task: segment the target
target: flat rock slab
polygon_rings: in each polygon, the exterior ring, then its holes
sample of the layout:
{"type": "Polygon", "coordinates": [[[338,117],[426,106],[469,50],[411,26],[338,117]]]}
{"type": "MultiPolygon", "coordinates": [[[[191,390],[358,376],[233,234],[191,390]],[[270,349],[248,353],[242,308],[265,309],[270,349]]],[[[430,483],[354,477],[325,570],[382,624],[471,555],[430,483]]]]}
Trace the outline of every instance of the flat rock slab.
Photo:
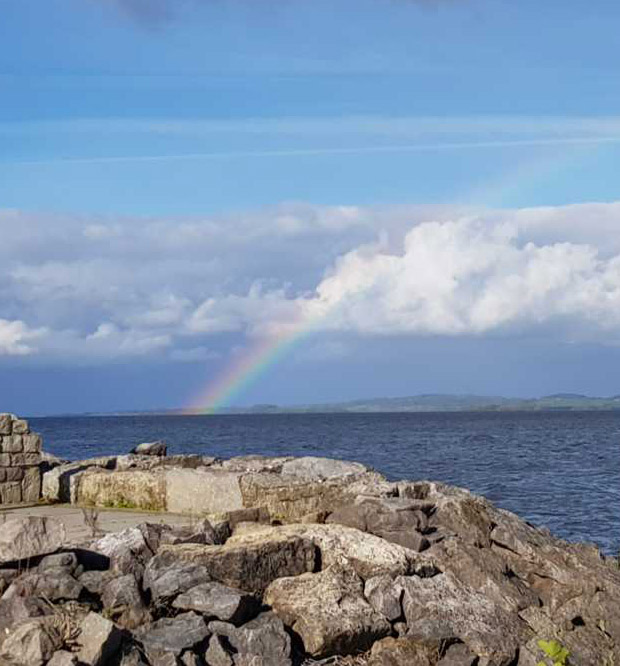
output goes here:
{"type": "Polygon", "coordinates": [[[42,555],[52,553],[62,547],[66,540],[66,532],[62,522],[54,518],[33,516],[11,518],[0,525],[0,564],[15,561],[23,560],[42,555]]]}
{"type": "Polygon", "coordinates": [[[278,534],[267,534],[266,539],[262,533],[250,536],[246,539],[229,540],[224,546],[206,546],[191,544],[161,547],[157,556],[160,564],[169,566],[183,562],[204,566],[214,579],[226,585],[248,592],[261,592],[275,579],[286,576],[295,576],[315,569],[316,561],[316,548],[311,540],[294,535],[278,534]]]}
{"type": "MultiPolygon", "coordinates": [[[[334,565],[352,569],[363,578],[367,578],[386,573],[397,575],[407,573],[412,567],[417,553],[397,544],[390,543],[379,537],[347,526],[314,524],[293,524],[281,526],[261,528],[250,534],[235,536],[228,540],[227,547],[237,546],[246,546],[253,542],[260,543],[296,537],[304,539],[314,544],[320,551],[322,565],[324,568],[334,565]]],[[[279,577],[293,574],[283,574],[279,577]]]]}
{"type": "MultiPolygon", "coordinates": [[[[1,542],[4,525],[2,521],[5,515],[7,521],[14,518],[44,517],[58,519],[64,526],[66,537],[66,543],[70,545],[80,544],[92,538],[92,533],[84,520],[84,516],[80,508],[70,505],[55,505],[51,506],[44,506],[13,508],[0,510],[0,542],[1,542]]],[[[117,532],[147,522],[164,523],[170,525],[189,526],[189,517],[174,514],[98,508],[98,524],[102,532],[117,532]]]]}

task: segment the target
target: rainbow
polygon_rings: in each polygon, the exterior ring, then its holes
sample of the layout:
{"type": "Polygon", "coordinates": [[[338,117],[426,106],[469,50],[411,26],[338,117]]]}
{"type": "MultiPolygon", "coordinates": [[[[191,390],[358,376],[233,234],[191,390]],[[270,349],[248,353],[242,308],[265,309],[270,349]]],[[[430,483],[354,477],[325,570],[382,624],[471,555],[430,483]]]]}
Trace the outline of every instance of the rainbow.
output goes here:
{"type": "Polygon", "coordinates": [[[230,404],[250,386],[258,380],[266,371],[303,342],[313,333],[315,326],[315,320],[310,321],[305,318],[296,322],[283,331],[258,338],[245,350],[236,355],[232,363],[227,366],[222,373],[209,383],[205,390],[196,397],[186,409],[186,413],[214,414],[230,404]]]}

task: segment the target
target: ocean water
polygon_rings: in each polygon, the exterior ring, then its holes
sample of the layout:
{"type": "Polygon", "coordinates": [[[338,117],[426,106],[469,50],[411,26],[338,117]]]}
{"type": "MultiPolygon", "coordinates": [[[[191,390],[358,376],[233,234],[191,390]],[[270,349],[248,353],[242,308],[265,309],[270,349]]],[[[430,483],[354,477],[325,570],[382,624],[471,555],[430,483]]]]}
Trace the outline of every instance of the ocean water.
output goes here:
{"type": "Polygon", "coordinates": [[[223,457],[245,454],[323,456],[355,460],[368,464],[392,479],[432,479],[465,487],[568,540],[596,542],[605,552],[616,554],[620,548],[620,412],[548,412],[536,413],[313,414],[186,416],[124,416],[31,418],[31,426],[43,435],[45,449],[59,456],[71,459],[128,452],[137,443],[163,438],[169,445],[169,453],[199,453],[223,457]]]}

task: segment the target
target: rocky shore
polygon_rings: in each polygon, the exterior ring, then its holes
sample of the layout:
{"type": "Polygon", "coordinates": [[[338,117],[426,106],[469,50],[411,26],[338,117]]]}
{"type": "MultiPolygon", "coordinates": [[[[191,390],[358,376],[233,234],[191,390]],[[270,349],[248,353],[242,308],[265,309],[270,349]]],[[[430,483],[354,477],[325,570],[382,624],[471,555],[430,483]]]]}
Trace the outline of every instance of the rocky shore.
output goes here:
{"type": "Polygon", "coordinates": [[[617,560],[603,557],[594,546],[566,543],[465,490],[427,481],[391,481],[358,463],[315,458],[268,458],[252,456],[220,460],[206,456],[167,456],[163,443],[154,443],[127,455],[67,463],[46,458],[41,490],[44,503],[69,503],[81,507],[89,537],[71,541],[60,518],[29,516],[4,520],[0,510],[0,664],[162,666],[283,666],[321,664],[388,666],[533,666],[540,664],[620,665],[620,573],[617,560]],[[153,511],[151,519],[116,533],[100,533],[97,511],[153,511]],[[182,524],[165,525],[164,513],[186,514],[182,524]]]}

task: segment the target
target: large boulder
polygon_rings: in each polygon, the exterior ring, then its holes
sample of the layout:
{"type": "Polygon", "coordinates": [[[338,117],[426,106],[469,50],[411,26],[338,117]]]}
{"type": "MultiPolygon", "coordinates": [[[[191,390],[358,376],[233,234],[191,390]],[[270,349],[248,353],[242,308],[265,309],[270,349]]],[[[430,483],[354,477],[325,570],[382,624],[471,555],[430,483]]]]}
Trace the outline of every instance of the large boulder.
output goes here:
{"type": "Polygon", "coordinates": [[[42,555],[52,553],[62,547],[66,539],[65,529],[63,523],[57,519],[44,517],[33,517],[10,519],[2,524],[0,531],[0,564],[16,561],[25,560],[42,555]]]}
{"type": "Polygon", "coordinates": [[[363,582],[353,571],[330,568],[321,572],[305,574],[291,578],[281,578],[273,582],[265,592],[264,601],[272,607],[278,616],[300,636],[306,652],[315,657],[323,657],[340,654],[349,654],[370,648],[374,641],[389,635],[391,628],[389,622],[366,601],[363,594],[363,582]]]}
{"type": "Polygon", "coordinates": [[[105,469],[114,469],[116,462],[116,456],[104,456],[75,462],[56,465],[44,472],[42,480],[42,498],[49,502],[61,502],[66,503],[75,502],[76,498],[75,477],[80,475],[85,471],[92,468],[105,469]]]}
{"type": "Polygon", "coordinates": [[[476,654],[499,666],[507,666],[513,663],[520,645],[526,643],[532,635],[530,629],[516,613],[512,613],[495,603],[484,594],[484,589],[476,589],[464,585],[449,572],[426,578],[414,576],[396,578],[396,584],[403,588],[402,606],[407,628],[407,635],[418,640],[451,641],[457,639],[464,643],[476,654]]]}
{"type": "MultiPolygon", "coordinates": [[[[244,507],[263,506],[268,510],[272,518],[283,523],[293,523],[301,521],[306,515],[333,511],[339,506],[351,500],[356,495],[360,481],[380,481],[384,478],[374,472],[367,471],[351,472],[345,474],[323,477],[317,472],[309,476],[305,476],[297,474],[253,473],[243,475],[239,480],[244,507]]],[[[285,463],[283,467],[292,463],[285,463]]],[[[313,459],[315,465],[319,464],[313,459]]]]}
{"type": "MultiPolygon", "coordinates": [[[[324,568],[335,565],[345,568],[351,568],[364,579],[387,572],[393,575],[406,574],[415,569],[417,554],[399,545],[388,542],[381,538],[356,529],[337,525],[307,524],[294,524],[275,527],[260,528],[252,533],[231,537],[227,542],[227,547],[244,546],[254,543],[265,543],[290,538],[304,539],[315,545],[320,552],[320,560],[324,568]]],[[[283,574],[279,577],[294,574],[283,574]]]]}
{"type": "Polygon", "coordinates": [[[205,567],[212,579],[233,587],[249,592],[262,592],[274,579],[286,576],[293,576],[314,570],[317,562],[315,546],[310,540],[294,535],[268,533],[247,535],[246,538],[231,539],[221,546],[206,546],[191,544],[171,546],[162,546],[156,558],[158,566],[172,566],[181,562],[191,563],[205,567]]]}
{"type": "Polygon", "coordinates": [[[163,471],[156,470],[150,471],[117,471],[89,470],[80,476],[77,492],[76,501],[83,505],[113,508],[161,511],[166,509],[166,485],[163,471]]]}
{"type": "Polygon", "coordinates": [[[190,469],[172,468],[165,471],[166,499],[166,506],[168,511],[175,513],[208,514],[217,514],[244,508],[243,500],[239,482],[240,474],[224,470],[206,468],[190,469]]]}
{"type": "Polygon", "coordinates": [[[425,550],[430,546],[430,540],[424,535],[430,531],[428,516],[419,506],[417,502],[401,498],[366,498],[362,497],[352,503],[338,508],[327,518],[326,523],[346,525],[377,535],[391,542],[396,543],[419,552],[425,550]]]}

